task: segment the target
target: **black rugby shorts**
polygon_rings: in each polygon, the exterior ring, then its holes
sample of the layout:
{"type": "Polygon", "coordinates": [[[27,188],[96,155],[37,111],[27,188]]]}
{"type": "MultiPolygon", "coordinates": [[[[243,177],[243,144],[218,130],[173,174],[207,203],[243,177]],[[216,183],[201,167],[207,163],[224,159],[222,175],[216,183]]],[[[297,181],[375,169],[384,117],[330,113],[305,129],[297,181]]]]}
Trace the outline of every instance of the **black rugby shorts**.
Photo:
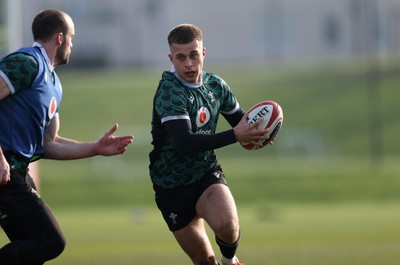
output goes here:
{"type": "Polygon", "coordinates": [[[192,184],[173,188],[166,189],[157,186],[153,186],[155,193],[155,201],[163,216],[171,232],[176,231],[183,228],[190,223],[197,213],[196,212],[195,205],[200,197],[207,188],[214,184],[220,184],[227,185],[224,174],[221,168],[218,166],[208,171],[200,180],[192,184]]]}

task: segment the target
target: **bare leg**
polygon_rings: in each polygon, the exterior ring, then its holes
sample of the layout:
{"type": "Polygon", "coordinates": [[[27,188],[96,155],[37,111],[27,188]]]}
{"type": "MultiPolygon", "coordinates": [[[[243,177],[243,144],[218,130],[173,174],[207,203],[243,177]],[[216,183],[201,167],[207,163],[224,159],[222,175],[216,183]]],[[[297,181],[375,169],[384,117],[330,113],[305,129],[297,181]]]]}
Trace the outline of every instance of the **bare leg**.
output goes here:
{"type": "Polygon", "coordinates": [[[214,265],[218,264],[215,258],[215,255],[205,229],[204,224],[204,220],[196,216],[186,227],[177,231],[173,232],[176,239],[181,247],[190,258],[195,265],[214,265]]]}

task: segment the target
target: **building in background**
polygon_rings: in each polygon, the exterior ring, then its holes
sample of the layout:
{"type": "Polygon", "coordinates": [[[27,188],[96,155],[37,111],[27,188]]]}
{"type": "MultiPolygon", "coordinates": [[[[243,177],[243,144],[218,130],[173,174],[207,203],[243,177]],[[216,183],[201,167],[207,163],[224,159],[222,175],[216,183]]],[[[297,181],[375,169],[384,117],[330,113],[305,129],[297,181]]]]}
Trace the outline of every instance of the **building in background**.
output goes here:
{"type": "MultiPolygon", "coordinates": [[[[74,43],[74,53],[71,59],[71,64],[85,66],[95,65],[112,66],[156,66],[165,64],[168,48],[166,40],[167,34],[172,27],[180,23],[194,23],[202,28],[206,36],[204,43],[208,49],[207,62],[219,61],[233,63],[260,61],[288,62],[303,60],[317,60],[333,58],[346,58],[368,52],[378,53],[389,56],[400,51],[400,0],[338,0],[334,1],[306,0],[262,0],[240,1],[221,0],[217,2],[209,0],[198,2],[183,0],[72,0],[68,1],[58,0],[0,0],[1,15],[0,22],[4,31],[6,2],[21,1],[22,45],[32,44],[30,25],[32,19],[41,9],[52,7],[61,9],[69,13],[74,19],[77,31],[74,43]]],[[[0,38],[0,55],[5,55],[4,38],[0,38]]],[[[12,50],[19,47],[8,47],[12,50]]]]}

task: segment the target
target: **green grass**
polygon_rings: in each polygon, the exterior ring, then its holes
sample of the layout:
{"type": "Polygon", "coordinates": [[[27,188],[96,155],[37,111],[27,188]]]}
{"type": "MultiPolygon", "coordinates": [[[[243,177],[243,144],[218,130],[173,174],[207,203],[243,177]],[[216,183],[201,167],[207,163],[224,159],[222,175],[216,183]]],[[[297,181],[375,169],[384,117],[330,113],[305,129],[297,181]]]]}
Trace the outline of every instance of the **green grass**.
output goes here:
{"type": "MultiPolygon", "coordinates": [[[[217,151],[239,209],[243,234],[239,255],[247,264],[312,265],[392,264],[400,258],[397,250],[400,246],[398,225],[400,217],[397,210],[400,205],[400,167],[398,163],[400,155],[398,101],[400,97],[398,65],[396,61],[389,65],[382,65],[381,85],[382,137],[382,157],[371,154],[371,137],[369,120],[371,105],[368,100],[366,68],[359,64],[327,65],[304,69],[274,69],[270,67],[225,68],[220,71],[214,66],[209,67],[227,80],[245,110],[264,98],[274,100],[282,105],[285,116],[284,125],[275,144],[256,151],[247,151],[236,144],[217,151]]],[[[67,248],[61,257],[48,264],[70,264],[189,264],[189,260],[182,252],[162,221],[154,203],[153,193],[148,174],[148,153],[151,149],[150,127],[152,98],[160,76],[160,71],[130,69],[121,71],[71,69],[60,68],[59,74],[63,82],[64,97],[60,110],[61,126],[60,135],[82,140],[97,139],[117,121],[120,125],[119,134],[134,134],[135,140],[123,157],[101,157],[72,161],[42,161],[42,195],[57,215],[68,239],[67,248]]],[[[219,130],[227,128],[227,123],[222,120],[219,130]]],[[[0,243],[7,242],[4,234],[0,233],[0,243]]]]}
{"type": "MultiPolygon", "coordinates": [[[[398,224],[400,220],[399,204],[350,203],[329,205],[323,204],[276,204],[267,202],[263,204],[239,206],[243,236],[238,254],[247,264],[253,264],[332,265],[352,265],[356,264],[371,265],[392,265],[400,259],[399,249],[400,245],[398,224]]],[[[60,257],[49,263],[54,265],[79,264],[116,264],[120,265],[137,264],[190,264],[188,259],[179,248],[161,220],[159,213],[152,207],[113,207],[115,208],[55,210],[67,235],[68,243],[66,250],[60,257]]]]}

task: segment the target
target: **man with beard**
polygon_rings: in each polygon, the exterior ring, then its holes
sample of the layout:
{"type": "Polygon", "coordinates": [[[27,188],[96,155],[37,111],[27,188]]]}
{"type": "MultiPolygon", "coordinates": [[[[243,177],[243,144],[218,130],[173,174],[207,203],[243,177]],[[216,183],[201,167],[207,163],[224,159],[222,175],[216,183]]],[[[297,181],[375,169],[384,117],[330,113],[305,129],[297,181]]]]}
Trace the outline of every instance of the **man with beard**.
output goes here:
{"type": "Polygon", "coordinates": [[[28,166],[30,162],[43,158],[47,159],[66,160],[90,157],[98,155],[109,156],[121,154],[127,150],[127,146],[133,141],[133,136],[113,136],[118,127],[117,123],[97,141],[82,142],[58,136],[59,124],[58,108],[62,97],[62,90],[60,81],[54,70],[56,66],[68,63],[72,47],[72,39],[75,34],[74,23],[69,15],[59,10],[51,9],[46,9],[37,14],[32,23],[32,30],[34,41],[33,47],[22,48],[0,60],[0,224],[11,241],[0,249],[0,265],[39,265],[60,255],[65,246],[65,238],[61,229],[50,209],[36,191],[34,183],[28,173],[28,166]]]}

